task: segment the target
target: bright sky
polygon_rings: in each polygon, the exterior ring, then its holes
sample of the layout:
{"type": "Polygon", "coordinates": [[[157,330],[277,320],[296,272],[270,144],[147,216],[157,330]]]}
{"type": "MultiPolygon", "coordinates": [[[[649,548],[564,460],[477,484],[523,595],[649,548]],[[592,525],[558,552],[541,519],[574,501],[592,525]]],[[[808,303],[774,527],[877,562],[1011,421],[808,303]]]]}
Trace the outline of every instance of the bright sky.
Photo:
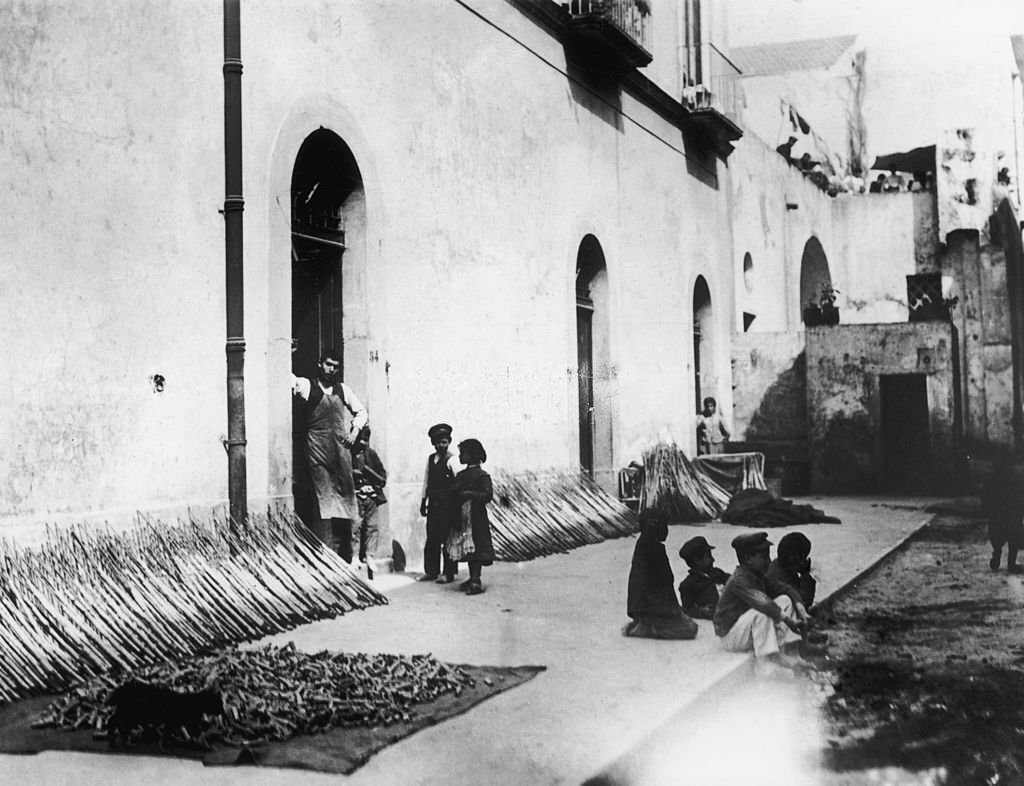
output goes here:
{"type": "MultiPolygon", "coordinates": [[[[715,3],[725,2],[730,37],[726,44],[731,47],[857,34],[859,47],[867,50],[868,84],[865,107],[872,156],[935,143],[946,128],[971,127],[982,130],[996,147],[1012,150],[1013,103],[1021,98],[1010,98],[1013,63],[1009,36],[1024,33],[1024,0],[711,0],[715,3]]],[[[810,118],[824,109],[808,105],[800,110],[810,118]]]]}
{"type": "Polygon", "coordinates": [[[1020,0],[727,0],[731,34],[730,47],[859,33],[870,45],[895,44],[907,49],[933,46],[967,34],[1006,34],[1024,33],[1024,2],[1020,0]]]}

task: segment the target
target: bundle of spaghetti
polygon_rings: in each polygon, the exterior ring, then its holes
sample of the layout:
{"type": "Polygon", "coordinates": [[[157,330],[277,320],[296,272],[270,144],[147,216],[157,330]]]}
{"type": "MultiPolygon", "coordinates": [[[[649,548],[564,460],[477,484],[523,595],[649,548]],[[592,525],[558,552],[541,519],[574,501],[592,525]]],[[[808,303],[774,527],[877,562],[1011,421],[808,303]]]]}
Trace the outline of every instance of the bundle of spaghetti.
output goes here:
{"type": "Polygon", "coordinates": [[[680,448],[672,443],[659,443],[644,451],[644,479],[639,506],[640,510],[655,509],[664,513],[671,522],[689,522],[710,520],[720,515],[727,505],[730,497],[728,492],[694,467],[680,448]]]}
{"type": "Polygon", "coordinates": [[[633,534],[637,531],[638,525],[635,513],[605,491],[588,475],[576,472],[552,471],[509,474],[497,473],[494,477],[494,500],[488,508],[496,556],[501,561],[526,561],[537,557],[566,552],[575,548],[633,534]]]}
{"type": "Polygon", "coordinates": [[[26,550],[6,541],[0,544],[0,702],[65,688],[68,684],[114,670],[126,670],[187,657],[198,652],[281,632],[302,624],[388,601],[295,519],[268,511],[241,524],[227,520],[191,521],[168,525],[141,518],[136,528],[120,533],[78,525],[61,529],[49,528],[42,546],[26,550]]]}

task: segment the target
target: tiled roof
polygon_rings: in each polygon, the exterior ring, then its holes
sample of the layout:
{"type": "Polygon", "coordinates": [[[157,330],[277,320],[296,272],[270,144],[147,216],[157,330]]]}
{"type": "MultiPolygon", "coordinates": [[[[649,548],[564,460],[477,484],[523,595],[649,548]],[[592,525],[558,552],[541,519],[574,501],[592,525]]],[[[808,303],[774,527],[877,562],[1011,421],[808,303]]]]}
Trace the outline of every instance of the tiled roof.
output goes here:
{"type": "Polygon", "coordinates": [[[1010,36],[1013,52],[1019,71],[1024,73],[1024,34],[1019,34],[1010,36]]]}
{"type": "Polygon", "coordinates": [[[733,48],[729,51],[729,57],[740,69],[744,75],[759,75],[778,74],[787,72],[823,69],[833,65],[845,51],[851,47],[856,39],[856,35],[844,36],[733,48]]]}

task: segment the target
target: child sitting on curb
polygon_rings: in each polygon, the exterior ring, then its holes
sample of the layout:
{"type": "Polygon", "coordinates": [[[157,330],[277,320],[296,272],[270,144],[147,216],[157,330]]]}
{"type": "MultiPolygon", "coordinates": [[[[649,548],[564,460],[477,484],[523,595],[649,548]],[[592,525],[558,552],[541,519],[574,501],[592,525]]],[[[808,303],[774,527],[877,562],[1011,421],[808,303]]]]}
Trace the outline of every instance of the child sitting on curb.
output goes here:
{"type": "Polygon", "coordinates": [[[738,535],[732,542],[739,564],[722,591],[713,619],[715,632],[726,650],[736,652],[754,652],[759,672],[768,675],[780,667],[795,668],[801,665],[800,660],[782,652],[783,645],[799,643],[808,619],[801,597],[795,589],[766,576],[770,560],[770,542],[765,531],[738,535]]]}
{"type": "Polygon", "coordinates": [[[776,552],[776,559],[772,561],[766,574],[768,578],[776,580],[797,590],[806,609],[810,610],[814,602],[816,590],[816,581],[810,572],[811,562],[809,555],[811,550],[811,541],[800,532],[792,532],[783,536],[779,541],[776,552]]]}
{"type": "Polygon", "coordinates": [[[666,516],[659,511],[648,509],[640,514],[641,532],[635,546],[628,581],[627,614],[631,619],[623,631],[625,636],[666,639],[694,639],[698,631],[697,624],[685,614],[676,601],[673,576],[664,545],[668,532],[666,516]]]}
{"type": "Polygon", "coordinates": [[[679,550],[680,557],[684,559],[690,569],[686,578],[680,583],[678,588],[681,605],[684,612],[693,618],[712,620],[719,597],[718,585],[724,585],[731,576],[714,565],[713,547],[700,535],[686,541],[679,550]]]}

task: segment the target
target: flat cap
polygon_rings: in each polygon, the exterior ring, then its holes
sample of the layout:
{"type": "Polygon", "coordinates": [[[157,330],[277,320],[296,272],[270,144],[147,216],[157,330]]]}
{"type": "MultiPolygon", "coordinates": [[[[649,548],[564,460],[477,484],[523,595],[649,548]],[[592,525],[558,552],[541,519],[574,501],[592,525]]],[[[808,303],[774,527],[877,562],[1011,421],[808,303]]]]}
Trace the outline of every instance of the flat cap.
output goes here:
{"type": "Polygon", "coordinates": [[[731,545],[738,554],[760,551],[768,551],[772,543],[768,539],[767,532],[762,531],[754,533],[745,533],[737,536],[731,541],[731,545]]]}
{"type": "Polygon", "coordinates": [[[687,561],[688,563],[715,548],[709,544],[703,536],[697,536],[688,540],[680,547],[679,552],[680,557],[687,561]]]}
{"type": "Polygon", "coordinates": [[[449,424],[445,423],[439,423],[432,426],[428,429],[428,437],[432,440],[445,437],[450,438],[453,430],[449,424]]]}

